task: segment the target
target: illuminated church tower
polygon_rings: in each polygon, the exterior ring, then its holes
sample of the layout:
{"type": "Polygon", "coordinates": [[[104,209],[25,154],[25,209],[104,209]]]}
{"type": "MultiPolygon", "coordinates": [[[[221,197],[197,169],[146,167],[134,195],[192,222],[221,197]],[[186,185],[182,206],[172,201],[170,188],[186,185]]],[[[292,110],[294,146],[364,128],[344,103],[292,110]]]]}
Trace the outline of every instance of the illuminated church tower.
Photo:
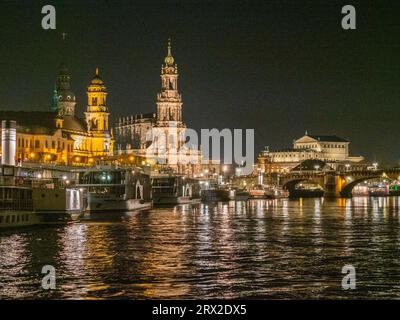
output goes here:
{"type": "Polygon", "coordinates": [[[157,115],[154,133],[159,136],[154,141],[158,151],[162,150],[162,153],[165,153],[167,163],[174,162],[176,159],[177,154],[183,143],[183,135],[186,127],[182,120],[182,98],[178,91],[178,68],[174,61],[171,50],[171,43],[169,39],[168,44],[168,51],[161,69],[161,92],[157,94],[157,115]]]}
{"type": "Polygon", "coordinates": [[[146,155],[149,159],[153,158],[160,165],[172,170],[177,173],[193,174],[199,170],[201,157],[201,153],[196,149],[189,149],[185,144],[185,134],[186,126],[182,118],[182,99],[178,89],[178,68],[174,61],[171,50],[171,43],[169,39],[167,55],[161,68],[161,91],[157,96],[157,107],[156,120],[152,130],[152,143],[147,150],[146,155]]]}
{"type": "Polygon", "coordinates": [[[92,151],[94,155],[106,155],[112,153],[112,141],[109,128],[109,113],[106,101],[107,93],[106,88],[97,68],[96,73],[89,85],[87,91],[88,102],[87,109],[85,113],[85,119],[87,124],[88,132],[93,138],[92,141],[92,151]]]}
{"type": "Polygon", "coordinates": [[[75,116],[76,98],[74,93],[71,89],[71,83],[70,85],[71,78],[69,72],[67,68],[64,64],[61,64],[56,80],[52,103],[50,111],[57,112],[61,116],[75,116]]]}
{"type": "Polygon", "coordinates": [[[171,43],[169,39],[168,46],[168,53],[164,60],[165,64],[161,68],[161,92],[157,96],[157,122],[159,126],[171,126],[169,125],[177,126],[175,125],[182,126],[182,101],[181,96],[178,91],[178,69],[177,64],[174,64],[174,59],[171,52],[171,43]]]}

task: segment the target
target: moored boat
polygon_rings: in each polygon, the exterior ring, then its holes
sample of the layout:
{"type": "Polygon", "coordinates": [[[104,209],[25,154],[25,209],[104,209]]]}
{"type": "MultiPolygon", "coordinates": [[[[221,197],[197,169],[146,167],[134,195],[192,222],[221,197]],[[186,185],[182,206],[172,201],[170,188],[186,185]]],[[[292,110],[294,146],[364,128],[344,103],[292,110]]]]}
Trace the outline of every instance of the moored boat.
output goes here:
{"type": "Polygon", "coordinates": [[[280,187],[275,186],[263,185],[259,184],[249,189],[250,198],[255,199],[273,199],[288,198],[290,193],[286,190],[280,187]]]}
{"type": "Polygon", "coordinates": [[[88,213],[97,212],[127,212],[151,207],[151,187],[149,175],[144,173],[141,169],[111,168],[98,168],[78,172],[78,180],[76,186],[86,190],[86,197],[85,201],[86,205],[85,211],[88,213]]]}
{"type": "Polygon", "coordinates": [[[33,204],[33,208],[36,214],[40,217],[42,222],[58,222],[78,219],[83,213],[85,207],[84,198],[84,190],[79,188],[56,186],[44,188],[44,187],[33,188],[32,192],[33,204]]]}
{"type": "Polygon", "coordinates": [[[205,202],[221,202],[230,201],[230,191],[227,189],[213,188],[209,188],[211,189],[205,189],[201,190],[201,200],[205,202]]]}
{"type": "Polygon", "coordinates": [[[241,201],[245,201],[249,199],[250,197],[250,193],[243,189],[233,188],[229,190],[229,198],[230,200],[241,201]]]}
{"type": "Polygon", "coordinates": [[[249,192],[250,198],[255,199],[261,199],[266,198],[266,194],[265,189],[262,185],[257,185],[249,189],[249,192]]]}
{"type": "Polygon", "coordinates": [[[382,197],[389,196],[390,194],[389,186],[388,186],[381,184],[376,184],[378,185],[373,185],[369,187],[369,196],[376,197],[382,197]]]}
{"type": "Polygon", "coordinates": [[[32,189],[28,187],[5,185],[0,185],[0,228],[7,228],[33,225],[40,222],[40,218],[33,209],[32,189]]]}
{"type": "Polygon", "coordinates": [[[173,205],[193,203],[200,202],[200,186],[198,180],[178,175],[164,174],[160,174],[158,175],[152,176],[152,194],[153,204],[158,205],[173,205]]]}

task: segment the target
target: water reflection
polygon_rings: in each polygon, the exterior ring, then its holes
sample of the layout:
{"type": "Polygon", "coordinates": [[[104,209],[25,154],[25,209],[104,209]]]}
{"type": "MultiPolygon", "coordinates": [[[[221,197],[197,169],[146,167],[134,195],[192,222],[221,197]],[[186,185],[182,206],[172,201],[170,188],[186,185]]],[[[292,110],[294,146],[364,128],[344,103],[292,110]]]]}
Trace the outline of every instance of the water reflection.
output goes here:
{"type": "Polygon", "coordinates": [[[246,298],[254,297],[271,298],[361,298],[400,297],[400,263],[397,257],[400,244],[400,198],[356,198],[350,199],[257,200],[212,204],[183,205],[172,208],[161,208],[62,225],[0,231],[0,298],[45,298],[90,299],[115,298],[246,298]],[[356,266],[358,283],[356,291],[342,291],[341,286],[341,269],[346,263],[356,266]],[[44,291],[40,287],[42,265],[54,265],[57,271],[57,291],[44,291]]]}

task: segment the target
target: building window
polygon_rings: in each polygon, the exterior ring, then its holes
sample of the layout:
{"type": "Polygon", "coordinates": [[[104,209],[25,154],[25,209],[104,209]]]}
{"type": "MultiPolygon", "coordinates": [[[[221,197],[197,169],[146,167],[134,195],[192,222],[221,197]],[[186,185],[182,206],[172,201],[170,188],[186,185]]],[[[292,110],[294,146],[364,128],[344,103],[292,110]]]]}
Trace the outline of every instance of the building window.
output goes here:
{"type": "Polygon", "coordinates": [[[39,140],[35,140],[35,148],[40,148],[40,141],[39,140]]]}

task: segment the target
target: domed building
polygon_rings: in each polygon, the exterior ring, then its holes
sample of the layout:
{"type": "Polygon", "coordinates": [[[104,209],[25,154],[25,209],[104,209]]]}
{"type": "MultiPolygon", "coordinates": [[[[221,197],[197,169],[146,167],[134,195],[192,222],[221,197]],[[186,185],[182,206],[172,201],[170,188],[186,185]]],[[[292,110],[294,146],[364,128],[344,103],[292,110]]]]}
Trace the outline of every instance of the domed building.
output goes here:
{"type": "Polygon", "coordinates": [[[75,114],[76,99],[74,94],[71,90],[69,73],[66,67],[62,65],[58,74],[56,84],[58,101],[57,102],[57,127],[69,134],[74,141],[74,156],[71,162],[86,163],[93,161],[93,157],[98,157],[112,155],[113,151],[113,140],[109,126],[109,114],[106,102],[107,92],[104,82],[100,76],[98,67],[87,89],[87,109],[84,114],[85,118],[78,118],[75,114]]]}
{"type": "Polygon", "coordinates": [[[75,115],[76,97],[71,88],[71,76],[66,66],[61,64],[56,80],[51,105],[48,112],[42,111],[0,111],[0,120],[15,120],[17,124],[16,159],[19,163],[26,161],[50,163],[62,165],[84,165],[94,163],[96,157],[112,156],[114,142],[109,125],[109,114],[106,102],[107,92],[106,87],[97,69],[87,89],[87,107],[83,118],[75,115]]]}

